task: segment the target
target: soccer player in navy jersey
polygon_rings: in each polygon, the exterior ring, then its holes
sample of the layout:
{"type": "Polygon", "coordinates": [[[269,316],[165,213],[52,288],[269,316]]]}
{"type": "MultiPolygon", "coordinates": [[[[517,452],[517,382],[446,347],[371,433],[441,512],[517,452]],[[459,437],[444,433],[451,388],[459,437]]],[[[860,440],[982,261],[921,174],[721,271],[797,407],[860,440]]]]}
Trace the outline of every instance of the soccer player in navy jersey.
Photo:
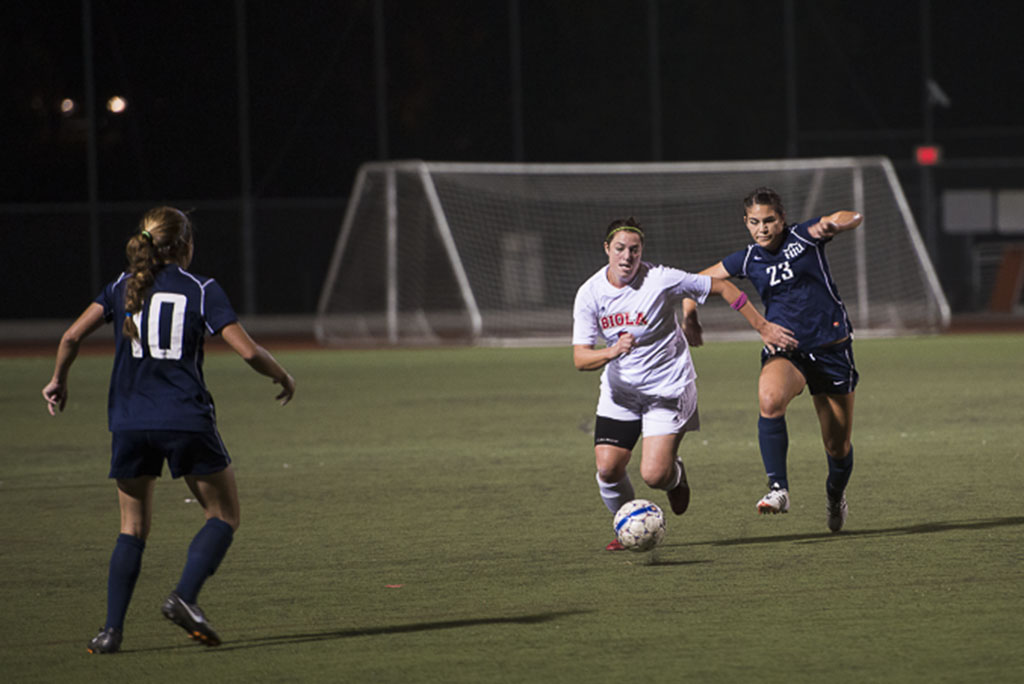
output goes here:
{"type": "Polygon", "coordinates": [[[126,245],[128,269],[106,287],[61,337],[53,377],[42,391],[51,416],[64,409],[68,395],[68,375],[83,340],[105,323],[115,321],[115,354],[108,397],[108,419],[113,438],[110,477],[116,480],[120,510],[120,531],[109,564],[106,623],[88,645],[89,653],[114,653],[121,649],[125,616],[141,567],[141,561],[152,518],[154,485],[166,459],[172,478],[182,477],[204,510],[206,521],[190,544],[181,578],[161,607],[164,616],[187,631],[190,637],[212,647],[221,643],[195,601],[205,579],[215,572],[231,543],[240,521],[238,494],[230,457],[217,431],[213,399],[205,385],[202,369],[204,337],[218,334],[254,369],[282,386],[276,398],[285,405],[294,395],[295,382],[285,369],[246,333],[217,281],[187,272],[194,252],[192,224],[187,214],[170,207],[158,207],[147,212],[126,245]]]}
{"type": "MultiPolygon", "coordinates": [[[[786,513],[790,506],[786,463],[788,442],[785,414],[789,403],[808,386],[819,422],[828,464],[826,484],[827,526],[835,533],[844,526],[848,512],[845,490],[853,468],[852,430],[855,389],[859,378],[852,354],[852,328],[825,256],[825,245],[837,234],[858,227],[864,218],[857,211],[841,211],[788,226],[781,197],[771,188],[759,187],[744,199],[744,224],[754,242],[701,272],[710,276],[748,278],[759,294],[765,307],[765,318],[791,331],[798,344],[764,345],[761,354],[761,370],[758,387],[759,407],[758,435],[761,455],[768,478],[769,492],[757,502],[757,511],[762,514],[786,513]]],[[[702,344],[702,331],[696,312],[696,302],[689,300],[683,304],[683,329],[692,347],[702,344]]]]}
{"type": "MultiPolygon", "coordinates": [[[[685,296],[703,302],[711,292],[722,297],[760,333],[766,344],[786,344],[796,341],[778,326],[767,322],[733,283],[642,261],[645,231],[633,217],[613,221],[605,231],[603,243],[608,262],[579,287],[574,303],[573,354],[575,368],[582,371],[602,370],[594,438],[598,488],[603,502],[613,515],[635,495],[627,470],[633,447],[643,434],[640,474],[648,486],[666,491],[672,512],[680,516],[689,506],[690,490],[678,451],[686,432],[699,430],[695,374],[689,350],[678,322],[679,305],[685,296]]],[[[614,551],[624,548],[616,539],[605,548],[614,551]]]]}

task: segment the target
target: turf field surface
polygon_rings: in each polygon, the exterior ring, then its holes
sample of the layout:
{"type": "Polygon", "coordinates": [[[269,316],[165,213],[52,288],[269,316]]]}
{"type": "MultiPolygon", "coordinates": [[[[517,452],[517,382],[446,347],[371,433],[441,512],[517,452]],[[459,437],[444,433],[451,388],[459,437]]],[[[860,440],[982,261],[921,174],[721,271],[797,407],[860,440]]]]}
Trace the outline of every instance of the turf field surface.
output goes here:
{"type": "MultiPolygon", "coordinates": [[[[757,342],[717,343],[696,349],[702,430],[685,438],[682,449],[694,495],[689,512],[669,519],[665,543],[651,554],[608,553],[611,526],[594,484],[591,434],[598,376],[573,369],[570,348],[273,351],[299,381],[296,399],[283,409],[274,403],[275,387],[229,352],[210,351],[205,375],[217,401],[221,433],[236,463],[242,502],[242,525],[221,568],[206,584],[199,601],[225,644],[212,650],[193,643],[159,614],[159,604],[177,580],[189,541],[203,520],[183,483],[164,477],[156,487],[156,512],[120,655],[89,656],[84,646],[104,620],[107,565],[118,527],[115,488],[105,477],[110,447],[104,412],[110,357],[83,355],[72,370],[69,408],[56,419],[47,414],[39,391],[52,373],[51,357],[0,358],[3,443],[0,459],[0,573],[7,628],[0,675],[4,681],[435,682],[727,682],[766,678],[790,682],[1016,682],[1024,670],[1024,358],[1024,335],[992,334],[858,340],[854,347],[859,370],[849,522],[836,536],[825,527],[823,483],[827,469],[809,396],[800,396],[789,409],[791,512],[758,518],[754,505],[765,489],[756,443],[757,342]]],[[[641,484],[635,462],[630,467],[638,495],[664,504],[664,495],[641,484]]]]}

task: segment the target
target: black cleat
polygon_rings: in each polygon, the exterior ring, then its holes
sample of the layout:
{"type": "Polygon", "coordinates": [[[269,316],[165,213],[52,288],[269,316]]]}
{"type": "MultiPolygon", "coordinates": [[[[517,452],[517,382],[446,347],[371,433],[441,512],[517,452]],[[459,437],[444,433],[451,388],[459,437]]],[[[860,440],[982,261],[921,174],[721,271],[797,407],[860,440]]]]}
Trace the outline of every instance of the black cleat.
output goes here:
{"type": "Polygon", "coordinates": [[[216,633],[207,622],[202,610],[196,605],[187,603],[175,592],[171,592],[161,607],[161,611],[165,617],[184,629],[191,638],[202,643],[207,646],[219,646],[222,642],[216,633]]]}
{"type": "Polygon", "coordinates": [[[827,496],[827,512],[828,516],[827,521],[828,528],[833,532],[839,532],[847,520],[848,512],[848,504],[847,504],[845,493],[835,500],[831,496],[827,496]]]}
{"type": "Polygon", "coordinates": [[[683,480],[673,489],[667,492],[668,501],[674,514],[681,515],[687,510],[690,502],[690,489],[687,482],[683,480]]]}
{"type": "Polygon", "coordinates": [[[98,634],[90,640],[87,649],[90,654],[108,654],[117,653],[120,649],[123,637],[121,630],[110,628],[101,628],[98,634]]]}

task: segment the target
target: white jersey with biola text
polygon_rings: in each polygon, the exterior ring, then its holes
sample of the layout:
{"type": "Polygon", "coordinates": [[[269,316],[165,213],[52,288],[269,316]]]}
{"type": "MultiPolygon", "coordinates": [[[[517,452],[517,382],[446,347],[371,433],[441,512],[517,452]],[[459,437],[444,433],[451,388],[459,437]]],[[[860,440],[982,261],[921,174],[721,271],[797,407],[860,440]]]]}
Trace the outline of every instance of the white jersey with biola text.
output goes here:
{"type": "Polygon", "coordinates": [[[640,413],[656,399],[678,397],[696,377],[688,346],[678,321],[682,299],[688,297],[703,305],[710,291],[711,281],[709,276],[694,274],[677,269],[643,262],[634,280],[627,286],[616,288],[607,280],[607,265],[589,278],[577,291],[574,308],[573,345],[594,345],[601,337],[609,347],[626,331],[635,336],[636,342],[633,350],[607,363],[601,375],[602,389],[610,390],[616,404],[640,413]]]}

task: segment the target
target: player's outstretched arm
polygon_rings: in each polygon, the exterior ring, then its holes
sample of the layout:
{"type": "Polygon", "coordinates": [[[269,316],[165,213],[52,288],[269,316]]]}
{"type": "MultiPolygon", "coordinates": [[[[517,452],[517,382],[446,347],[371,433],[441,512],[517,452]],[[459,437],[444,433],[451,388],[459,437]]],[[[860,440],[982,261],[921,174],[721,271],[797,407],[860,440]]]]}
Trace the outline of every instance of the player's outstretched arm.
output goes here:
{"type": "Polygon", "coordinates": [[[254,341],[240,323],[235,322],[226,326],[220,331],[224,341],[256,371],[271,378],[275,384],[282,385],[282,390],[275,398],[280,401],[282,406],[288,403],[295,393],[295,382],[293,378],[269,352],[254,341]]]}
{"type": "Polygon", "coordinates": [[[813,237],[817,239],[832,237],[839,233],[856,228],[863,222],[863,216],[858,212],[854,211],[842,210],[823,217],[815,224],[808,229],[809,234],[813,237]]]}
{"type": "MultiPolygon", "coordinates": [[[[697,311],[699,306],[695,300],[685,297],[682,304],[682,321],[681,326],[688,343],[691,347],[700,347],[703,343],[703,334],[697,311]]],[[[720,261],[698,273],[702,275],[708,275],[713,278],[724,279],[731,277],[720,261]]]]}
{"type": "Polygon", "coordinates": [[[104,320],[103,308],[100,304],[93,302],[64,333],[59,343],[54,372],[50,381],[41,391],[47,403],[49,414],[54,415],[64,410],[68,396],[67,379],[71,366],[78,354],[82,341],[103,324],[104,320]]]}
{"type": "Polygon", "coordinates": [[[756,308],[748,299],[745,293],[741,292],[735,285],[728,281],[723,279],[712,277],[711,292],[722,296],[729,304],[731,308],[740,312],[748,322],[760,335],[765,344],[771,351],[791,349],[796,347],[798,342],[793,336],[793,331],[766,320],[756,308]]]}

